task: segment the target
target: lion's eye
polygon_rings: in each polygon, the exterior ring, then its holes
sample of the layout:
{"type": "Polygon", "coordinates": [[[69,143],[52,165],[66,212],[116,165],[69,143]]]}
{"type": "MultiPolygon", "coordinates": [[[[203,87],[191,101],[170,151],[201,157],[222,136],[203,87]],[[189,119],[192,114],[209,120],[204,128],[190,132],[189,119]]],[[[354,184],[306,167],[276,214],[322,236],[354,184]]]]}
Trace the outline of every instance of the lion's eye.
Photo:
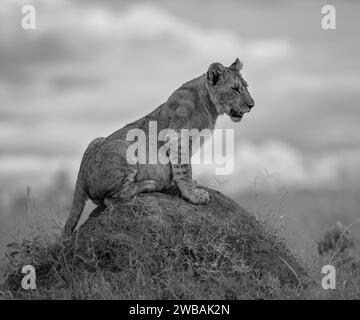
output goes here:
{"type": "Polygon", "coordinates": [[[239,93],[240,93],[240,91],[238,87],[232,87],[231,89],[236,92],[239,93]]]}

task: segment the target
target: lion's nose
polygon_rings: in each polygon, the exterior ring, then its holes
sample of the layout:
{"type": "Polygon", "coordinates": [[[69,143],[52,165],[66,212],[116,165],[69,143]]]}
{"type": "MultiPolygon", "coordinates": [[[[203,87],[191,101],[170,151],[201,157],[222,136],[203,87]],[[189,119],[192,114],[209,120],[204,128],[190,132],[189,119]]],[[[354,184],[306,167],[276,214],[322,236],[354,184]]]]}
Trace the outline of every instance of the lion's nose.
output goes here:
{"type": "Polygon", "coordinates": [[[250,101],[252,102],[249,102],[246,104],[249,109],[253,108],[255,104],[254,101],[250,101]]]}

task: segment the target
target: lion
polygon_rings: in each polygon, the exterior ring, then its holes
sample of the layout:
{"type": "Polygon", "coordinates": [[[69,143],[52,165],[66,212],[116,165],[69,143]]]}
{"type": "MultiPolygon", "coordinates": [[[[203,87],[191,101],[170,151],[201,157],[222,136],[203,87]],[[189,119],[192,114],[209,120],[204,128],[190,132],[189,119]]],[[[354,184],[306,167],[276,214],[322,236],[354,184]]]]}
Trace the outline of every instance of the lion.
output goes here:
{"type": "Polygon", "coordinates": [[[147,192],[164,191],[174,184],[179,189],[181,197],[195,205],[207,204],[209,200],[209,195],[207,191],[195,185],[192,179],[191,163],[178,163],[178,158],[183,159],[194,154],[190,147],[184,147],[184,141],[177,141],[178,154],[169,153],[169,164],[151,164],[129,163],[126,154],[130,143],[126,139],[127,133],[132,129],[141,129],[148,134],[150,121],[156,121],[158,132],[165,129],[171,129],[178,133],[183,129],[196,129],[200,131],[207,128],[213,130],[218,116],[226,114],[235,122],[239,122],[254,106],[254,101],[249,93],[247,84],[240,72],[243,66],[238,58],[228,68],[219,63],[212,63],[204,74],[184,84],[170,95],[167,101],[146,116],[122,128],[105,138],[98,138],[91,142],[84,154],[81,163],[75,188],[72,207],[63,231],[63,235],[71,235],[75,229],[77,225],[87,200],[91,199],[94,204],[104,208],[114,202],[129,199],[140,193],[147,192]]]}

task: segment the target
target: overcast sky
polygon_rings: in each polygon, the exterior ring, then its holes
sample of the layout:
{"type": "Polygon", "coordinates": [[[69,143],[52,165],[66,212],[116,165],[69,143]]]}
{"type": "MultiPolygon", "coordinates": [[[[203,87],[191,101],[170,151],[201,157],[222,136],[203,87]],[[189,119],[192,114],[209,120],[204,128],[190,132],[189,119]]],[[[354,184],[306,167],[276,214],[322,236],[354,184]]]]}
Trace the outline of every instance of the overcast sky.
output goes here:
{"type": "MultiPolygon", "coordinates": [[[[60,169],[70,170],[74,181],[84,148],[93,138],[110,134],[124,125],[148,113],[163,102],[181,84],[205,72],[210,63],[217,61],[229,66],[238,56],[244,63],[244,75],[257,106],[237,125],[225,118],[219,120],[218,128],[235,128],[236,156],[236,170],[232,176],[224,178],[226,189],[247,187],[259,174],[276,173],[286,185],[327,186],[331,183],[337,184],[345,174],[359,177],[360,145],[360,52],[358,16],[360,5],[357,1],[332,1],[337,13],[337,30],[324,31],[321,27],[323,1],[155,1],[80,1],[46,0],[28,1],[2,0],[0,8],[0,188],[36,186],[50,181],[53,174],[60,169]],[[37,30],[27,31],[20,28],[21,6],[32,2],[37,10],[37,30]]],[[[213,171],[197,167],[196,174],[211,176],[213,171]]]]}

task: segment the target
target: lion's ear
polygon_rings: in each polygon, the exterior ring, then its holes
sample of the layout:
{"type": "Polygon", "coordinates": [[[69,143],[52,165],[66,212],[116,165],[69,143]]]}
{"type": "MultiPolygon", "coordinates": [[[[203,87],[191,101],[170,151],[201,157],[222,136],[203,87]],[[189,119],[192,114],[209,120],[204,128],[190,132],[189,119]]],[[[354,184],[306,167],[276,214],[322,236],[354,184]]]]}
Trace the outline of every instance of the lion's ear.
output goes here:
{"type": "Polygon", "coordinates": [[[207,72],[207,79],[209,83],[213,86],[214,86],[222,82],[223,78],[223,74],[225,70],[224,66],[222,64],[218,63],[212,63],[209,67],[208,71],[207,72]]]}
{"type": "Polygon", "coordinates": [[[243,63],[237,58],[230,66],[229,68],[234,70],[238,72],[240,72],[241,71],[243,67],[243,63]]]}

